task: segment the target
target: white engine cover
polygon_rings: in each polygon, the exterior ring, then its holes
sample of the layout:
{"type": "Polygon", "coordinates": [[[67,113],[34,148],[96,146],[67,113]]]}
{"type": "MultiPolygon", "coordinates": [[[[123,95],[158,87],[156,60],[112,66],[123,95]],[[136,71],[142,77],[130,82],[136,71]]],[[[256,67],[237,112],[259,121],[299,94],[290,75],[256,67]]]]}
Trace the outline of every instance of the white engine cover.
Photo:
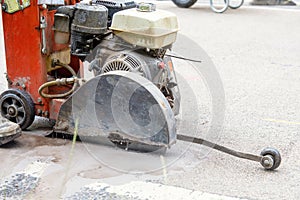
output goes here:
{"type": "Polygon", "coordinates": [[[170,12],[162,10],[158,10],[147,12],[140,11],[135,8],[117,12],[113,17],[112,22],[110,29],[114,31],[114,33],[129,43],[135,45],[152,49],[156,49],[164,47],[169,45],[175,42],[178,29],[178,23],[176,15],[170,12]]]}

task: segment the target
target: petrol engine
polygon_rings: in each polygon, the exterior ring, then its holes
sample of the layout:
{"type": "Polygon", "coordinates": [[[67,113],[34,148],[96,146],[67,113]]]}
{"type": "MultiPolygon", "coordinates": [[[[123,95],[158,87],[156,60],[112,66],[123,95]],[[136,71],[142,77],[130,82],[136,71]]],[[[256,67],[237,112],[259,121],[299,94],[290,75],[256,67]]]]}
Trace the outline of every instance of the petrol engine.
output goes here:
{"type": "Polygon", "coordinates": [[[128,7],[135,7],[116,12],[116,8],[109,7],[101,1],[94,1],[88,4],[81,3],[71,6],[62,6],[58,8],[55,17],[55,42],[62,44],[70,43],[71,49],[71,54],[77,56],[83,61],[89,61],[89,70],[93,72],[95,76],[112,71],[119,70],[133,72],[146,78],[155,84],[166,97],[175,114],[179,112],[179,106],[180,96],[174,71],[173,64],[169,56],[165,56],[167,51],[175,41],[178,28],[177,19],[175,15],[166,11],[156,10],[155,5],[151,4],[139,4],[136,8],[134,3],[127,3],[128,7]]]}

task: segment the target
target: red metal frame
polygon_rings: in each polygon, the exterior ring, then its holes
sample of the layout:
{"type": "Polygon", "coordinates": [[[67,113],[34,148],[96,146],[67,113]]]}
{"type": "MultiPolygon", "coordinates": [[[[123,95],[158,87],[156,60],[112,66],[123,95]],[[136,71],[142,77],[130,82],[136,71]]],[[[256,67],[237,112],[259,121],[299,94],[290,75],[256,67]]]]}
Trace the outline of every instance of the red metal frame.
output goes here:
{"type": "MultiPolygon", "coordinates": [[[[68,45],[61,45],[55,44],[53,27],[55,10],[50,11],[46,8],[37,4],[37,0],[31,0],[31,5],[23,10],[10,14],[3,11],[3,24],[5,45],[6,55],[7,73],[8,87],[24,90],[30,94],[34,102],[35,106],[36,115],[41,115],[45,117],[49,117],[55,119],[58,113],[61,103],[56,103],[63,101],[58,101],[44,98],[39,95],[38,91],[39,87],[47,81],[47,71],[46,60],[49,55],[53,52],[68,48],[68,45]],[[47,54],[45,55],[41,53],[42,45],[42,35],[40,27],[40,19],[41,15],[45,17],[47,24],[46,32],[47,44],[47,54]],[[55,106],[55,108],[50,108],[50,106],[55,106]]],[[[78,58],[72,58],[72,64],[74,64],[74,68],[77,72],[79,68],[79,62],[78,58]]],[[[66,4],[73,4],[77,2],[73,0],[66,2],[66,4]]],[[[54,88],[57,90],[64,89],[66,88],[54,88]]]]}

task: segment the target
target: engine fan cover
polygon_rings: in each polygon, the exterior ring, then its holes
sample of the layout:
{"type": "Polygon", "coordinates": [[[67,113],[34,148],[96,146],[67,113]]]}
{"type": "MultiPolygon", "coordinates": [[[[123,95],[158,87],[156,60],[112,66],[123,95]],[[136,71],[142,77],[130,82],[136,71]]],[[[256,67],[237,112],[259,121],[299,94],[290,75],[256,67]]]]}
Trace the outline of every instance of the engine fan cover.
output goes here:
{"type": "Polygon", "coordinates": [[[101,74],[106,73],[113,71],[126,71],[135,73],[140,75],[148,79],[150,78],[149,70],[148,70],[146,62],[141,58],[139,56],[132,52],[128,53],[123,53],[115,55],[112,56],[107,59],[102,68],[101,73],[101,74]]]}

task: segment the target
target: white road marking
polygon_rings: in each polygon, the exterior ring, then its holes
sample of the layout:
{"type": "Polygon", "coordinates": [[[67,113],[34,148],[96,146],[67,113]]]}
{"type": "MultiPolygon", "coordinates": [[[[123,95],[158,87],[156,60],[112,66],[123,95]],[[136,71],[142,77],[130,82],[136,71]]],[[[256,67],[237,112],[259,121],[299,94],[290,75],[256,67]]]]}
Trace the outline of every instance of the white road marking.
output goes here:
{"type": "Polygon", "coordinates": [[[264,119],[262,120],[271,122],[280,123],[292,125],[300,125],[300,122],[291,121],[283,120],[276,119],[266,118],[268,119],[264,119]]]}
{"type": "Polygon", "coordinates": [[[43,173],[48,166],[49,165],[49,161],[42,161],[38,160],[36,161],[35,161],[30,164],[24,169],[24,173],[29,174],[31,175],[39,178],[43,173]]]}
{"type": "MultiPolygon", "coordinates": [[[[240,198],[231,197],[220,195],[197,191],[186,189],[180,187],[170,186],[155,183],[147,182],[135,181],[122,185],[109,185],[105,183],[96,183],[88,185],[83,188],[85,188],[82,192],[85,190],[91,191],[105,191],[107,197],[111,194],[111,195],[126,199],[134,199],[145,200],[143,199],[160,200],[166,199],[179,200],[187,199],[190,200],[240,200],[240,198]]],[[[80,192],[76,194],[80,196],[80,192]]],[[[97,198],[97,195],[93,196],[97,198]]]]}

